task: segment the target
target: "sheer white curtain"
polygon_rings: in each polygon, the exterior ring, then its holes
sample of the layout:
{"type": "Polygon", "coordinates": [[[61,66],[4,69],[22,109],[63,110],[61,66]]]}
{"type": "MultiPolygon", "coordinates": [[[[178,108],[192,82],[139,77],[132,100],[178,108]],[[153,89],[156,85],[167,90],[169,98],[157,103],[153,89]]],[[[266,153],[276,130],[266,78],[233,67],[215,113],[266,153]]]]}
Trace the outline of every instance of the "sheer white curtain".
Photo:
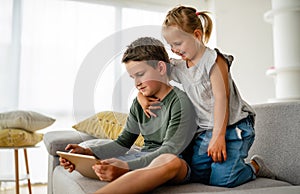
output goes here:
{"type": "MultiPolygon", "coordinates": [[[[3,112],[18,108],[17,107],[18,95],[19,65],[18,62],[18,54],[19,49],[16,49],[19,42],[19,38],[15,38],[20,32],[18,28],[20,23],[15,20],[19,19],[18,15],[13,9],[19,10],[17,6],[13,6],[13,0],[4,0],[0,2],[0,92],[0,111],[3,112]]],[[[0,192],[5,184],[2,183],[1,180],[5,180],[8,178],[12,178],[14,166],[13,159],[13,155],[12,151],[1,149],[0,150],[0,192]]]]}
{"type": "MultiPolygon", "coordinates": [[[[66,115],[72,116],[72,103],[74,82],[76,77],[77,72],[84,58],[91,49],[99,42],[115,30],[115,8],[112,6],[70,1],[52,0],[25,0],[23,7],[23,20],[22,43],[20,93],[19,103],[19,107],[23,109],[35,109],[49,113],[55,116],[66,115]]],[[[113,76],[109,78],[113,81],[113,76]]]]}
{"type": "Polygon", "coordinates": [[[16,33],[12,34],[14,16],[13,9],[13,0],[4,0],[0,2],[0,92],[1,90],[0,97],[0,111],[5,111],[11,108],[17,108],[17,101],[18,95],[17,97],[18,85],[18,68],[19,64],[14,63],[13,59],[16,57],[13,54],[13,50],[15,45],[13,41],[16,33]]]}
{"type": "MultiPolygon", "coordinates": [[[[19,109],[35,110],[56,118],[56,123],[47,130],[70,129],[74,122],[72,118],[72,103],[74,82],[79,67],[84,58],[91,48],[114,30],[114,24],[115,8],[111,6],[70,1],[52,0],[27,0],[23,1],[22,20],[22,41],[20,71],[19,109]]],[[[33,182],[47,182],[47,153],[42,143],[40,149],[32,150],[28,153],[33,158],[42,158],[39,162],[35,159],[30,160],[33,182]]]]}
{"type": "MultiPolygon", "coordinates": [[[[107,6],[104,1],[88,1],[48,0],[26,0],[22,1],[14,0],[0,0],[0,56],[1,68],[0,79],[4,84],[0,84],[1,93],[0,98],[2,102],[0,110],[16,109],[31,110],[43,113],[52,117],[56,118],[56,123],[42,132],[53,130],[68,129],[76,122],[73,118],[73,94],[75,80],[82,63],[93,48],[100,42],[119,30],[141,25],[161,25],[165,12],[147,11],[136,8],[125,8],[119,3],[115,6],[110,0],[107,6]],[[21,22],[19,34],[20,44],[19,66],[17,71],[10,66],[10,60],[11,34],[13,3],[20,6],[21,22]],[[6,76],[18,83],[13,85],[13,91],[6,76]],[[143,12],[142,17],[135,17],[143,12]],[[8,91],[12,95],[5,95],[8,91]]],[[[95,100],[94,105],[96,111],[107,110],[112,108],[114,82],[124,73],[124,69],[119,68],[122,48],[116,48],[121,51],[111,59],[99,78],[94,89],[95,100]]],[[[33,183],[42,182],[47,182],[47,153],[42,142],[39,148],[28,150],[31,179],[33,183]]],[[[13,169],[12,162],[13,158],[12,153],[3,157],[1,151],[0,172],[14,174],[11,170],[6,169],[13,169]]],[[[22,154],[20,154],[20,172],[24,171],[22,154]]],[[[131,4],[127,0],[126,5],[131,4]]]]}
{"type": "MultiPolygon", "coordinates": [[[[104,108],[108,110],[114,110],[124,112],[128,111],[134,97],[136,97],[137,91],[133,86],[133,81],[125,78],[127,86],[124,86],[124,77],[128,77],[124,66],[120,63],[122,55],[122,48],[119,48],[120,51],[111,62],[106,69],[106,72],[103,73],[98,82],[95,92],[95,107],[97,111],[100,111],[104,108]],[[108,95],[102,91],[104,87],[109,93],[113,94],[115,88],[117,83],[115,83],[109,87],[107,87],[107,79],[110,75],[110,71],[115,73],[115,82],[123,78],[123,88],[120,92],[119,103],[114,103],[111,95],[105,106],[102,100],[108,95]],[[128,86],[131,90],[128,95],[128,91],[123,91],[128,89],[128,86]],[[131,87],[127,85],[132,85],[131,87]]],[[[158,12],[133,8],[121,8],[121,19],[118,24],[119,24],[121,29],[131,31],[133,35],[126,38],[130,39],[134,39],[140,35],[137,34],[143,34],[142,32],[136,32],[144,28],[140,26],[144,25],[146,29],[151,28],[157,26],[159,29],[165,16],[165,12],[158,12]]],[[[153,32],[150,31],[145,33],[143,33],[147,36],[153,36],[161,39],[160,30],[153,32]]],[[[131,42],[131,40],[128,40],[127,43],[131,42]]],[[[119,47],[122,45],[119,43],[119,47]]]]}

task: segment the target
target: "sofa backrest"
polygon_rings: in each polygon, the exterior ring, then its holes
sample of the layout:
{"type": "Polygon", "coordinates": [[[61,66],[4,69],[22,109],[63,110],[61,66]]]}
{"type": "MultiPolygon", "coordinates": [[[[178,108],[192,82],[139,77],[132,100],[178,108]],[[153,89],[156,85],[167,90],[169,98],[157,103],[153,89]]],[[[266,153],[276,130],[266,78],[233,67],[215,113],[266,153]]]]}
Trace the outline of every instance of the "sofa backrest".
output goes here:
{"type": "Polygon", "coordinates": [[[256,135],[254,143],[249,152],[249,158],[255,154],[259,154],[264,158],[265,162],[276,175],[279,180],[283,180],[295,185],[300,185],[300,101],[293,102],[271,103],[252,106],[256,112],[256,116],[255,131],[256,135]]]}

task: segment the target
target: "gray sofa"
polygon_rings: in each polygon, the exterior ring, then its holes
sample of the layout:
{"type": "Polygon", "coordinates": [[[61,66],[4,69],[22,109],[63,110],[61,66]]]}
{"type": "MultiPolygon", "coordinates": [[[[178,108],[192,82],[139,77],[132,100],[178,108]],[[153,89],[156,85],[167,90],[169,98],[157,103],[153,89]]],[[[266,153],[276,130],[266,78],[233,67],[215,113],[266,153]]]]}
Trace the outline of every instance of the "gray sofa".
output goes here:
{"type": "MultiPolygon", "coordinates": [[[[162,186],[154,190],[152,193],[242,193],[270,193],[274,194],[279,193],[300,193],[300,101],[296,102],[272,103],[253,105],[257,115],[255,128],[256,132],[256,139],[249,153],[249,158],[255,154],[261,155],[265,160],[265,162],[277,176],[278,180],[274,180],[265,178],[259,178],[237,187],[233,188],[226,188],[210,186],[198,183],[193,183],[184,185],[172,186],[162,186]]],[[[44,137],[44,142],[47,148],[49,155],[48,178],[48,194],[83,194],[92,193],[107,183],[83,177],[77,172],[69,173],[60,166],[58,161],[57,150],[63,150],[68,143],[79,143],[83,141],[96,138],[86,134],[71,130],[47,132],[44,137]]]]}

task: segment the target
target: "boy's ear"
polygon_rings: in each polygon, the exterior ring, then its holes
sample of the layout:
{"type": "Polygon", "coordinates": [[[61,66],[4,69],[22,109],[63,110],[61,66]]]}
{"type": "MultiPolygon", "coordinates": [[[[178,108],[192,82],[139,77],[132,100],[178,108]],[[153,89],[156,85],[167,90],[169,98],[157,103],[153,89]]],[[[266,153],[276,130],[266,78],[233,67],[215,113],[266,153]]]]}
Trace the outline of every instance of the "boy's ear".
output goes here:
{"type": "Polygon", "coordinates": [[[159,61],[157,65],[157,68],[161,75],[162,75],[166,74],[167,70],[166,63],[162,61],[159,61]]]}

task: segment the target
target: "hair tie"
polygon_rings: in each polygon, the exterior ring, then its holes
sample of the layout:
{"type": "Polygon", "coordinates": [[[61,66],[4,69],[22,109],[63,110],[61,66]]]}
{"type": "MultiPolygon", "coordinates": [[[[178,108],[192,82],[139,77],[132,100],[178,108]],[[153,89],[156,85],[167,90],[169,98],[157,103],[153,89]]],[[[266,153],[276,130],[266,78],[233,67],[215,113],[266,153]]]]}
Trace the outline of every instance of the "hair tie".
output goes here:
{"type": "Polygon", "coordinates": [[[196,12],[196,14],[198,17],[201,13],[202,12],[196,12]]]}

